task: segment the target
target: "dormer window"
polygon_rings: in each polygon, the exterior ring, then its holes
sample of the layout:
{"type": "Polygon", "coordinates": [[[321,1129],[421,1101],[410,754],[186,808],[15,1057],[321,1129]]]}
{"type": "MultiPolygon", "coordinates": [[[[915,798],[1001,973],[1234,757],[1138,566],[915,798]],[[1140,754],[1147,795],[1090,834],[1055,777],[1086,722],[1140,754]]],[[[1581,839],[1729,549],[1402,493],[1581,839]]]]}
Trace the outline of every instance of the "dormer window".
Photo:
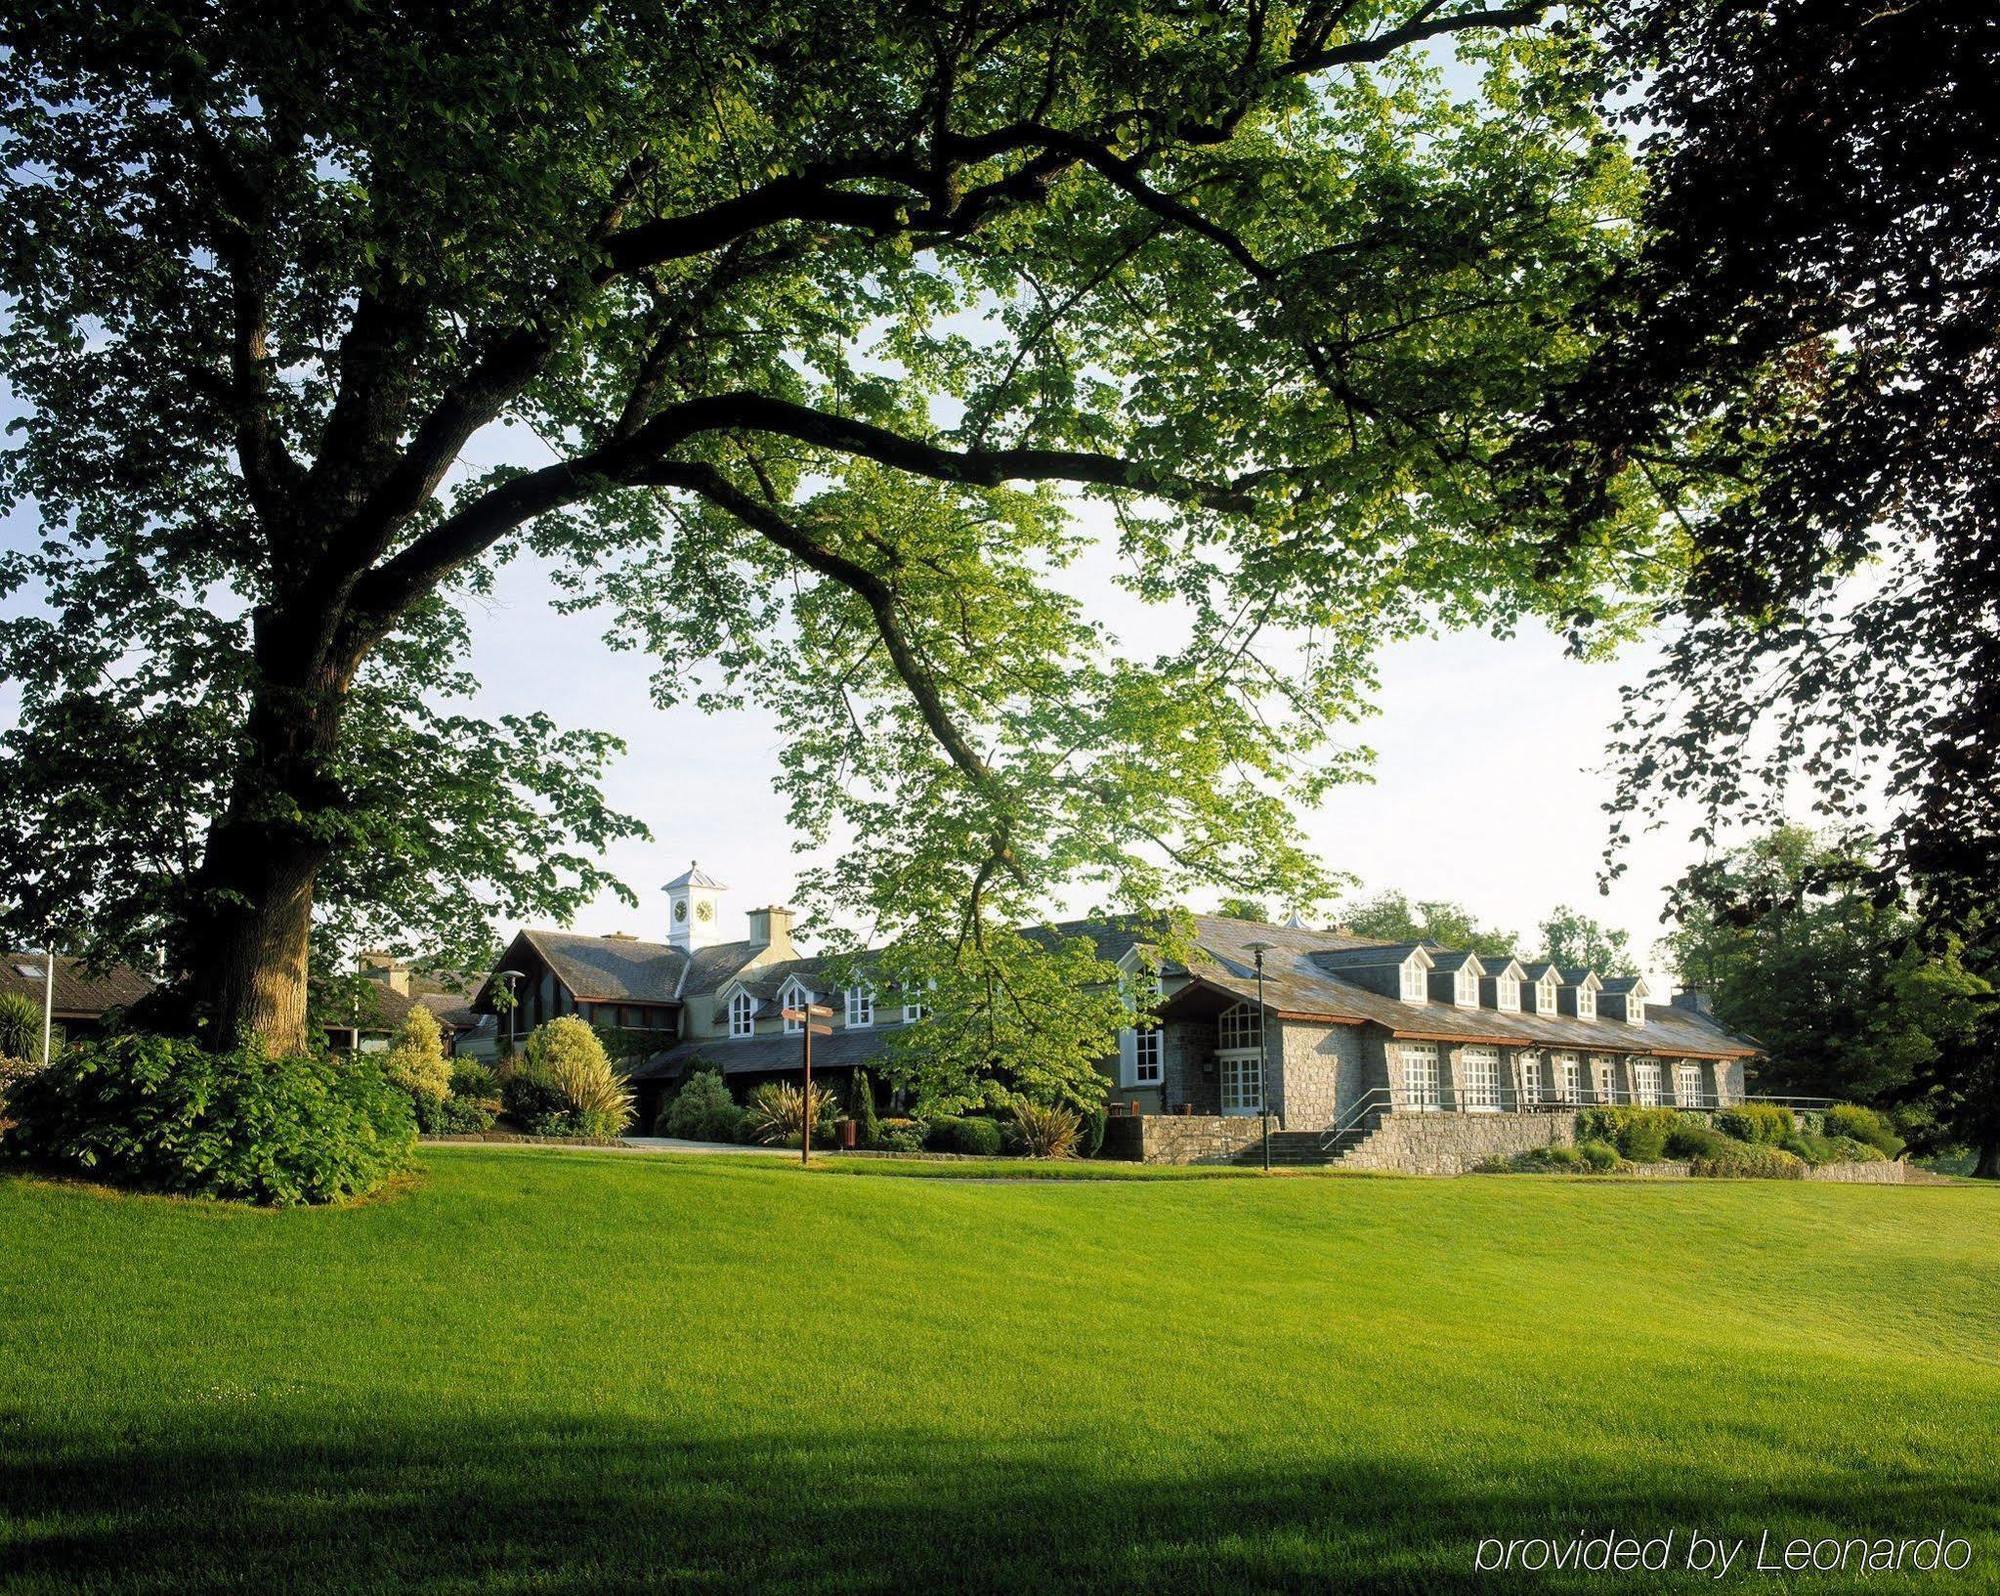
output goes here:
{"type": "Polygon", "coordinates": [[[854,985],[845,990],[846,1024],[848,1028],[865,1028],[874,1024],[874,994],[872,988],[865,985],[854,985]]]}
{"type": "Polygon", "coordinates": [[[1421,1003],[1427,1000],[1427,974],[1420,960],[1413,957],[1401,966],[1401,999],[1406,1002],[1421,1003]]]}
{"type": "Polygon", "coordinates": [[[1641,1025],[1645,1023],[1645,1005],[1643,999],[1636,991],[1625,996],[1627,1023],[1641,1025]]]}
{"type": "Polygon", "coordinates": [[[1577,1017],[1581,1019],[1593,1019],[1597,1018],[1596,1003],[1596,994],[1589,986],[1580,984],[1576,989],[1576,1005],[1577,1017]]]}
{"type": "Polygon", "coordinates": [[[903,1023],[914,1023],[925,1018],[929,1011],[926,1005],[922,1001],[912,1002],[906,1002],[901,1007],[901,1016],[903,1023]]]}
{"type": "MultiPolygon", "coordinates": [[[[814,992],[796,980],[791,980],[780,990],[780,1004],[783,1009],[805,1010],[814,1002],[814,992]]],[[[806,1022],[801,1019],[787,1018],[782,1022],[785,1034],[798,1034],[803,1031],[806,1022]]]]}
{"type": "Polygon", "coordinates": [[[738,991],[730,1000],[729,1009],[730,1035],[733,1039],[754,1036],[755,1000],[748,991],[738,991]]]}
{"type": "Polygon", "coordinates": [[[1558,991],[1557,981],[1552,977],[1543,980],[1537,984],[1537,1013],[1554,1013],[1558,1005],[1557,997],[1558,991]]]}
{"type": "Polygon", "coordinates": [[[1521,1003],[1521,984],[1517,979],[1503,976],[1496,979],[1495,990],[1495,1005],[1498,1010],[1504,1012],[1519,1012],[1521,1003]]]}
{"type": "Polygon", "coordinates": [[[1478,1007],[1479,977],[1475,966],[1468,962],[1456,972],[1454,984],[1454,1002],[1457,1007],[1478,1007]]]}

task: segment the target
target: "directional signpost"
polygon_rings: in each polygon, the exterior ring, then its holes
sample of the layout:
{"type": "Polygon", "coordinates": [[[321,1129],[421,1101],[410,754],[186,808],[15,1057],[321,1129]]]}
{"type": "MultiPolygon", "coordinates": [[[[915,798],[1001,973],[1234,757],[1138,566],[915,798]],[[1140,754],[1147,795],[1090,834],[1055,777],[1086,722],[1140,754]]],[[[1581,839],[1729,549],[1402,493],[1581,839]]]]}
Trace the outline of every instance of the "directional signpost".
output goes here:
{"type": "Polygon", "coordinates": [[[814,1004],[801,1007],[787,1007],[780,1011],[785,1022],[800,1024],[803,1043],[803,1068],[804,1084],[802,1102],[801,1150],[803,1164],[809,1163],[811,1131],[813,1127],[812,1082],[812,1040],[815,1035],[828,1036],[832,1034],[832,1026],[819,1022],[831,1018],[833,1012],[830,1007],[814,1004]]]}

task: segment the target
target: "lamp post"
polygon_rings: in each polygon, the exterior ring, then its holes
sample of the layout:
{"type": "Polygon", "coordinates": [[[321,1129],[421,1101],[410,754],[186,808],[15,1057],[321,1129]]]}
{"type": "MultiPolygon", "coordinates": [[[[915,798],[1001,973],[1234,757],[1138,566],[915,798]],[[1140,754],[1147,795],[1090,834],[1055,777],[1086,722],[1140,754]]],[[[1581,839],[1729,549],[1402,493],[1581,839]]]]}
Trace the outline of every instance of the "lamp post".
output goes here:
{"type": "Polygon", "coordinates": [[[1270,1171],[1270,1127],[1269,1122],[1267,1025],[1265,1007],[1265,953],[1275,945],[1263,940],[1247,944],[1253,954],[1257,988],[1259,1032],[1259,1087],[1262,1128],[1263,1170],[1267,1175],[1270,1171]]]}
{"type": "Polygon", "coordinates": [[[505,983],[508,1000],[508,1019],[507,1042],[512,1047],[518,1035],[517,1013],[518,1009],[518,1000],[515,994],[516,983],[526,978],[524,972],[508,969],[494,971],[495,977],[505,983]]]}
{"type": "Polygon", "coordinates": [[[54,980],[56,957],[52,947],[45,947],[41,953],[43,968],[40,972],[44,981],[44,997],[41,1060],[43,1069],[47,1069],[51,1061],[52,1039],[53,984],[54,980]]]}

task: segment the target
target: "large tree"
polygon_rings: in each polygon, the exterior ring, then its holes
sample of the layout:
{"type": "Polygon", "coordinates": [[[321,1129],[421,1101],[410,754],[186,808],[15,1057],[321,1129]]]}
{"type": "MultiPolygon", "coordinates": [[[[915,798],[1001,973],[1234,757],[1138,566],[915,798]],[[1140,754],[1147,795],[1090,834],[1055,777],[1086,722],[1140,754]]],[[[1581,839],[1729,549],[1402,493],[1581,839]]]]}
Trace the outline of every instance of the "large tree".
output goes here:
{"type": "Polygon", "coordinates": [[[559,909],[601,886],[594,848],[632,823],[604,812],[592,779],[608,745],[536,720],[492,728],[448,714],[466,641],[458,610],[524,549],[546,558],[574,607],[605,609],[613,644],[654,650],[660,702],[755,703],[777,722],[802,833],[866,839],[807,884],[894,935],[1027,913],[1065,883],[1143,905],[1196,880],[1308,902],[1317,882],[1286,809],[1352,767],[1322,739],[1364,703],[1373,646],[1433,625],[1601,612],[1638,569],[1593,546],[1548,567],[1525,534],[1494,529],[1494,461],[1545,391],[1586,353],[1567,321],[1625,249],[1629,163],[1593,108],[1591,51],[1526,5],[1447,0],[1250,0],[1239,6],[965,0],[952,4],[671,3],[269,8],[215,0],[123,9],[54,1],[13,6],[1,28],[3,370],[26,413],[3,466],[5,498],[34,501],[43,536],[0,566],[29,607],[0,625],[0,657],[24,694],[3,758],[9,915],[101,947],[157,941],[196,1013],[296,1041],[315,906],[365,928],[476,933],[496,901],[559,909]],[[1108,575],[1164,608],[1161,646],[1120,650],[1075,595],[1108,575]],[[1106,525],[1103,569],[1064,575],[1106,525]]]}
{"type": "MultiPolygon", "coordinates": [[[[1716,848],[1731,826],[1773,827],[1807,790],[1820,816],[1873,828],[1868,888],[1885,907],[1907,901],[1932,951],[2000,975],[2000,433],[2000,125],[1992,110],[2000,37],[1991,6],[1848,0],[1608,0],[1609,37],[1627,72],[1649,180],[1640,257],[1611,282],[1592,315],[1605,341],[1581,377],[1554,396],[1519,453],[1527,475],[1516,511],[1553,522],[1552,553],[1668,516],[1689,547],[1684,588],[1667,608],[1665,658],[1630,705],[1615,751],[1625,769],[1614,837],[1686,800],[1699,809],[1698,841],[1716,848]]],[[[1981,1126],[2000,1119],[1990,1075],[1962,1101],[1981,1126]]],[[[1730,910],[1690,889],[1682,899],[1695,915],[1730,910]]],[[[1988,1005],[1986,1055],[2000,1049],[2000,1010],[1988,1005]]],[[[1686,887],[1727,883],[1712,871],[1686,887]]]]}
{"type": "Polygon", "coordinates": [[[1698,885],[1663,948],[1684,981],[1707,992],[1723,1022],[1761,1041],[1768,1053],[1759,1070],[1759,1089],[1827,1096],[1917,1111],[1917,1123],[1943,1121],[1946,1139],[1973,1145],[1981,1175],[2000,1175],[2000,1119],[1978,1113],[1977,1100],[1991,1085],[1994,1062],[1977,1060],[1980,1012],[1992,999],[1992,985],[1964,967],[1956,944],[1928,950],[1918,941],[1916,920],[1901,903],[1883,902],[1871,886],[1879,871],[1868,850],[1855,840],[1788,825],[1703,864],[1693,874],[1698,885]]]}

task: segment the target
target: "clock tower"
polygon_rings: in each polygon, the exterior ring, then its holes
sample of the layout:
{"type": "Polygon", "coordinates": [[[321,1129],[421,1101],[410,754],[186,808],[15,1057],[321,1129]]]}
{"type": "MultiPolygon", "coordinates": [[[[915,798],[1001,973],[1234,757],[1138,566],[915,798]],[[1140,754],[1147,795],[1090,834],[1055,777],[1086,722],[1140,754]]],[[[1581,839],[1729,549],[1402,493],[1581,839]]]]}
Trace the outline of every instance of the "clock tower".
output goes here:
{"type": "Polygon", "coordinates": [[[689,870],[667,884],[669,926],[668,943],[686,952],[720,941],[718,931],[720,898],[726,887],[691,862],[689,870]]]}

